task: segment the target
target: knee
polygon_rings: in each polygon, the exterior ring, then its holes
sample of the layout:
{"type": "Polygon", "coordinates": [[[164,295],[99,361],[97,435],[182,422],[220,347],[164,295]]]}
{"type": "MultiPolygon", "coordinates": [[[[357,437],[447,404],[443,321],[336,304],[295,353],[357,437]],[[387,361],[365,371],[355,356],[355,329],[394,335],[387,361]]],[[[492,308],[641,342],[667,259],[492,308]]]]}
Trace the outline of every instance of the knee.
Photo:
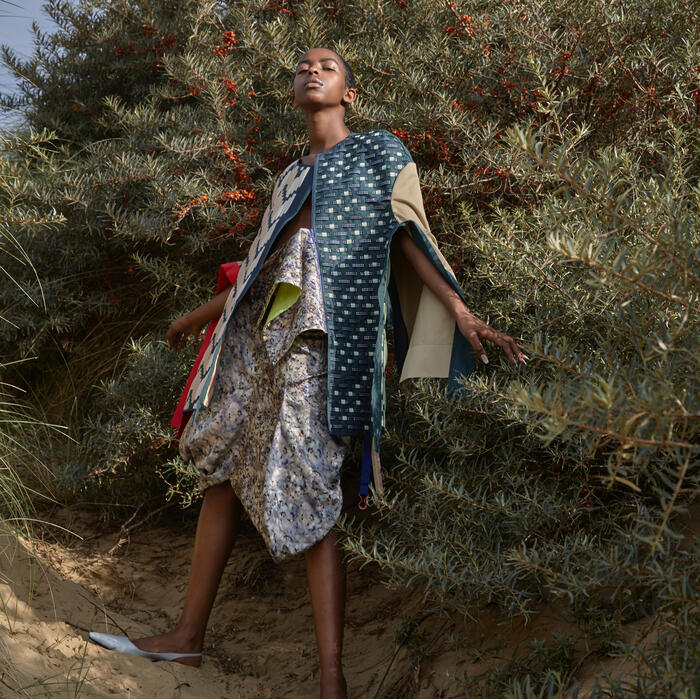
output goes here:
{"type": "Polygon", "coordinates": [[[234,508],[240,508],[240,502],[233,489],[230,482],[227,481],[222,483],[212,485],[208,487],[204,493],[204,498],[206,502],[215,502],[219,505],[225,504],[229,504],[234,508]]]}

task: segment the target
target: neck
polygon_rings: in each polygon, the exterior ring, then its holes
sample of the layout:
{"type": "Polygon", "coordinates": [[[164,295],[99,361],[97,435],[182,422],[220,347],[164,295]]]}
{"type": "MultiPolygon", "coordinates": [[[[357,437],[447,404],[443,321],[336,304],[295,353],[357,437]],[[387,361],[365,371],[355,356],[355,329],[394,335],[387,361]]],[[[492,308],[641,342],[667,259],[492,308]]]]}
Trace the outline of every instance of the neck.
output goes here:
{"type": "Polygon", "coordinates": [[[350,131],[343,121],[345,109],[341,106],[336,110],[322,110],[305,113],[305,117],[309,141],[309,152],[307,157],[313,162],[316,155],[329,149],[348,136],[350,131]]]}

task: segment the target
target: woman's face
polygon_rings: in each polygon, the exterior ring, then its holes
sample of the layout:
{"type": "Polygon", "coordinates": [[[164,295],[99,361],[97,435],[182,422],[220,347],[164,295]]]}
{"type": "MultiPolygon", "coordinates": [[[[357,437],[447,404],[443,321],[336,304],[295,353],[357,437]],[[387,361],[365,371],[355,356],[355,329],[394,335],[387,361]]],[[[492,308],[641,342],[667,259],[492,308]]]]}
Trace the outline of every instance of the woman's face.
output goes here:
{"type": "Polygon", "coordinates": [[[355,99],[355,90],[346,87],[344,67],[340,59],[333,51],[323,48],[315,48],[306,52],[299,61],[296,68],[293,87],[293,102],[294,106],[323,108],[336,105],[341,106],[343,102],[350,103],[355,99]]]}

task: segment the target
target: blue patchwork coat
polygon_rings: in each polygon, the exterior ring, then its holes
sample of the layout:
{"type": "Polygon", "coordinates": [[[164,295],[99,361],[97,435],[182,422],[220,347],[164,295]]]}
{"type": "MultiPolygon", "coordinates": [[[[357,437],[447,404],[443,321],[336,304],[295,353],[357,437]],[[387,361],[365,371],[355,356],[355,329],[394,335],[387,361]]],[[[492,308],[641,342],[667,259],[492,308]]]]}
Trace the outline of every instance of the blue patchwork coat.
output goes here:
{"type": "Polygon", "coordinates": [[[426,219],[416,167],[403,143],[387,130],[352,134],[325,152],[316,155],[313,169],[296,160],[279,175],[256,237],[244,261],[184,398],[184,412],[191,412],[209,404],[216,378],[220,352],[227,325],[237,306],[254,281],[278,234],[300,209],[311,191],[312,226],[321,274],[328,338],[328,427],[332,434],[370,436],[377,445],[384,423],[385,404],[386,328],[390,312],[393,317],[396,357],[402,380],[412,377],[449,377],[452,381],[473,371],[473,352],[448,311],[414,271],[412,266],[397,249],[390,255],[391,238],[403,226],[463,300],[464,296],[448,262],[442,256],[426,219]]]}

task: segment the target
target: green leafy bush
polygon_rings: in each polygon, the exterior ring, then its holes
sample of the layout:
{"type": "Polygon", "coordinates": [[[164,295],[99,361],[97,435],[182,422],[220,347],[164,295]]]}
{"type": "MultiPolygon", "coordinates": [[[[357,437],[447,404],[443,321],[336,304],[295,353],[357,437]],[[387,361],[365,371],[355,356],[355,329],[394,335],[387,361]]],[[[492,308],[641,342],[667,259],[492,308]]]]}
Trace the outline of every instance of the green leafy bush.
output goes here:
{"type": "MultiPolygon", "coordinates": [[[[532,361],[520,370],[494,360],[452,397],[438,381],[395,387],[383,452],[389,489],[375,500],[376,518],[362,527],[346,522],[347,547],[357,558],[381,563],[394,584],[421,583],[444,608],[471,615],[486,602],[497,603],[505,615],[527,615],[547,600],[565,600],[569,616],[605,654],[628,656],[637,666],[635,677],[601,680],[609,692],[680,696],[698,693],[698,540],[684,531],[697,498],[700,395],[698,309],[700,58],[695,5],[676,0],[625,3],[522,0],[516,3],[367,1],[182,2],[175,12],[166,2],[114,2],[107,6],[86,0],[75,7],[49,3],[62,31],[40,39],[36,57],[26,64],[8,57],[19,73],[30,126],[54,130],[51,141],[21,159],[24,176],[11,181],[6,195],[23,210],[61,217],[62,223],[41,231],[18,221],[12,232],[37,265],[47,309],[36,308],[39,290],[25,266],[10,260],[8,270],[30,290],[28,297],[7,280],[1,281],[2,314],[15,326],[0,339],[2,357],[38,356],[35,363],[5,377],[31,390],[50,415],[70,424],[78,444],[53,445],[45,456],[60,484],[104,494],[118,504],[154,503],[168,493],[192,497],[192,475],[174,453],[166,423],[194,353],[168,352],[162,338],[168,321],[210,295],[218,262],[239,259],[253,235],[276,173],[303,150],[306,130],[291,105],[291,71],[301,51],[315,44],[334,47],[352,64],[361,91],[347,122],[356,131],[388,128],[406,142],[419,167],[428,217],[477,314],[520,339],[532,361]]],[[[546,639],[497,680],[502,693],[572,693],[574,678],[546,639]]]]}

